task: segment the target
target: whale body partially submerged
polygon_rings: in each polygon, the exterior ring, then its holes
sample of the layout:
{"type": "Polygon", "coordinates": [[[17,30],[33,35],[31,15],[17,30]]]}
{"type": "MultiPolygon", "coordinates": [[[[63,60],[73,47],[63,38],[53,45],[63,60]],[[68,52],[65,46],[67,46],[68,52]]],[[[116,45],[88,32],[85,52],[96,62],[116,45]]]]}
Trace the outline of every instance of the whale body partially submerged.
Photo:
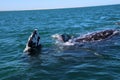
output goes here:
{"type": "Polygon", "coordinates": [[[35,29],[32,33],[28,39],[28,41],[24,50],[24,52],[31,56],[35,55],[39,55],[39,54],[41,51],[41,46],[42,48],[40,41],[40,37],[37,29],[35,29]]]}
{"type": "Polygon", "coordinates": [[[120,31],[118,30],[103,30],[105,31],[101,31],[89,34],[82,36],[83,37],[80,36],[73,38],[68,35],[69,34],[56,34],[51,36],[56,40],[57,43],[63,44],[61,45],[65,46],[71,46],[80,45],[82,43],[87,43],[91,42],[100,41],[107,39],[115,35],[120,33],[120,31]]]}

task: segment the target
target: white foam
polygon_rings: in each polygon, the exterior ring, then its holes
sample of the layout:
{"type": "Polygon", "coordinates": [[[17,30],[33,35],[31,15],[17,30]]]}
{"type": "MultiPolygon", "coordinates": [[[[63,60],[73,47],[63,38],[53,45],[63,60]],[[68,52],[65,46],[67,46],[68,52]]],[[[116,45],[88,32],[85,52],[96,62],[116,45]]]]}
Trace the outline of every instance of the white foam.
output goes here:
{"type": "Polygon", "coordinates": [[[75,44],[70,42],[66,42],[62,45],[69,46],[74,46],[75,44]]]}

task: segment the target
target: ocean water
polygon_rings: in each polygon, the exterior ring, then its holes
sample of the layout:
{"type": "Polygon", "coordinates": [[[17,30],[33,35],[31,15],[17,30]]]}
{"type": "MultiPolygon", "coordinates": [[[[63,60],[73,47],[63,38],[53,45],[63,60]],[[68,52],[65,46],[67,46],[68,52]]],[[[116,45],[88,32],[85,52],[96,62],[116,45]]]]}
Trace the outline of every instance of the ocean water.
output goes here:
{"type": "Polygon", "coordinates": [[[111,6],[90,7],[82,8],[58,9],[50,10],[42,10],[20,11],[1,11],[0,14],[0,80],[120,80],[120,35],[118,35],[110,39],[103,41],[86,45],[87,49],[82,47],[75,49],[59,49],[57,45],[55,45],[55,41],[51,38],[51,35],[58,33],[62,34],[63,33],[67,33],[71,35],[82,35],[87,34],[93,32],[110,29],[120,29],[120,25],[115,24],[120,21],[120,5],[113,5],[111,6]],[[41,54],[37,57],[29,57],[24,55],[23,51],[28,38],[31,33],[36,27],[39,31],[39,32],[41,39],[41,43],[43,46],[41,54]]]}

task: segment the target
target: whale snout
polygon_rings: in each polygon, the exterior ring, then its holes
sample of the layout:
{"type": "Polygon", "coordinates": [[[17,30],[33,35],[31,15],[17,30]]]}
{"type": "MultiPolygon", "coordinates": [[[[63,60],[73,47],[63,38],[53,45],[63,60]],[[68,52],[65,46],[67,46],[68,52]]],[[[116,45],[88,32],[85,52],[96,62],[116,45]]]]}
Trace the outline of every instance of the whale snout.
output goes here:
{"type": "Polygon", "coordinates": [[[40,37],[37,29],[35,29],[31,35],[28,40],[28,46],[31,47],[35,47],[39,45],[40,45],[40,37]]]}
{"type": "Polygon", "coordinates": [[[26,49],[25,47],[24,52],[28,53],[30,55],[38,54],[41,50],[41,48],[40,37],[37,29],[35,29],[32,33],[28,39],[28,41],[26,45],[26,49]]]}

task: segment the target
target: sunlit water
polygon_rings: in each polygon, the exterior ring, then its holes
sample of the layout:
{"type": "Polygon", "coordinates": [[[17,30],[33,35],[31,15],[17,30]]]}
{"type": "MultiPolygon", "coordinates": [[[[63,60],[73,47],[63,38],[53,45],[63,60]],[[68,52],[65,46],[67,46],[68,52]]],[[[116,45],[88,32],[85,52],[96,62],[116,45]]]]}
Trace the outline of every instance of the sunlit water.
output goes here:
{"type": "Polygon", "coordinates": [[[64,9],[48,10],[18,11],[4,12],[0,12],[0,80],[119,80],[120,78],[120,35],[115,36],[110,39],[104,41],[98,42],[89,43],[85,45],[83,47],[61,49],[53,43],[55,43],[55,41],[50,36],[56,33],[66,33],[77,36],[87,34],[92,32],[104,30],[109,29],[120,29],[120,25],[115,24],[120,21],[120,5],[116,5],[114,6],[93,7],[83,8],[64,9]],[[37,28],[41,37],[41,43],[43,46],[41,54],[37,57],[29,57],[24,55],[23,51],[28,38],[31,33],[35,28],[37,28]]]}

